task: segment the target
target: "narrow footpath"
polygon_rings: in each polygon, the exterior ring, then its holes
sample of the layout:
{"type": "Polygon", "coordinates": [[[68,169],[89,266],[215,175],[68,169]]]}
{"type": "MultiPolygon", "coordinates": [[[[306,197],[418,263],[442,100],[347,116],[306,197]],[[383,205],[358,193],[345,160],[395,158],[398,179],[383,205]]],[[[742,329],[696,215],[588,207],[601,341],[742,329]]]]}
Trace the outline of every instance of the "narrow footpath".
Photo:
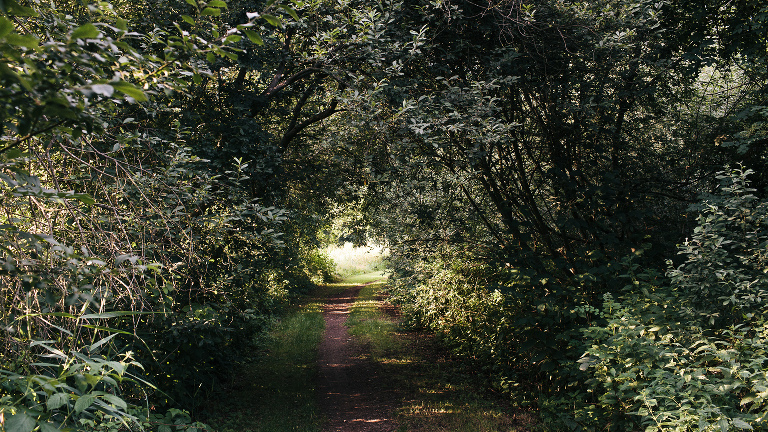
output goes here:
{"type": "Polygon", "coordinates": [[[363,285],[358,285],[338,294],[329,297],[324,307],[325,333],[319,348],[318,362],[319,368],[319,383],[318,390],[320,408],[328,420],[322,431],[327,432],[388,432],[397,430],[392,415],[396,403],[395,396],[382,388],[377,365],[366,359],[361,358],[362,349],[351,338],[345,325],[350,309],[363,285]]]}

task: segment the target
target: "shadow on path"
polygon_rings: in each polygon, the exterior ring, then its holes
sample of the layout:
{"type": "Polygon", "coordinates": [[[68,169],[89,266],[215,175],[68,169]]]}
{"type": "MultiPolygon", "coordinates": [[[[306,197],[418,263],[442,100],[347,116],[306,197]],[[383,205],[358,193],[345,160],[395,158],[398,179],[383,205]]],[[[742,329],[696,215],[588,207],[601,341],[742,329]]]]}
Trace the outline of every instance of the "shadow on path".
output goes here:
{"type": "Polygon", "coordinates": [[[387,432],[397,430],[393,419],[394,395],[382,388],[379,374],[380,368],[368,360],[359,357],[361,349],[351,338],[345,325],[350,309],[363,285],[360,285],[328,298],[324,307],[325,331],[318,354],[320,408],[329,419],[322,431],[327,432],[387,432]]]}

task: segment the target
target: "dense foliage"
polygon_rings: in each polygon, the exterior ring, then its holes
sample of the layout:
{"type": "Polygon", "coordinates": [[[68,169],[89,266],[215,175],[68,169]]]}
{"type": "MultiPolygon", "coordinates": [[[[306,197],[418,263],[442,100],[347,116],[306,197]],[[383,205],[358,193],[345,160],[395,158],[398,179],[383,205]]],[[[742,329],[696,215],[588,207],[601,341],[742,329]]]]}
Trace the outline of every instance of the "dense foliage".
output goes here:
{"type": "Polygon", "coordinates": [[[765,425],[765,315],[768,167],[768,7],[754,0],[712,4],[692,0],[504,1],[270,1],[246,0],[105,2],[0,0],[0,337],[0,411],[6,431],[66,428],[198,428],[205,400],[240,359],[257,351],[254,339],[296,295],[333,274],[331,262],[318,251],[336,217],[344,219],[342,241],[376,239],[390,248],[393,294],[411,325],[439,333],[448,347],[476,364],[490,385],[524,407],[538,408],[547,426],[577,430],[758,429],[765,425]]]}
{"type": "Polygon", "coordinates": [[[722,374],[764,374],[761,346],[764,237],[759,205],[747,194],[745,172],[718,174],[726,164],[746,163],[757,198],[765,194],[765,9],[747,2],[714,9],[689,3],[697,19],[691,20],[679,2],[580,2],[540,1],[527,4],[516,2],[439,2],[424,7],[414,21],[430,23],[421,49],[424,63],[410,65],[387,91],[396,102],[382,147],[388,156],[363,203],[374,234],[390,241],[396,278],[394,292],[414,326],[435,330],[454,351],[477,363],[495,387],[523,406],[539,406],[551,428],[631,430],[646,427],[690,429],[756,427],[761,424],[760,405],[740,402],[763,384],[756,382],[692,382],[682,370],[699,367],[724,369],[731,363],[751,366],[722,374]],[[684,366],[663,369],[669,360],[659,354],[674,352],[684,366]],[[673,375],[700,386],[701,390],[674,384],[673,375]],[[696,243],[686,243],[680,256],[676,246],[690,236],[696,243]],[[734,181],[720,192],[720,177],[734,181]],[[656,316],[658,307],[666,307],[664,322],[656,316]],[[666,340],[654,335],[668,325],[666,340]],[[758,224],[753,231],[744,226],[745,220],[758,224]]]}

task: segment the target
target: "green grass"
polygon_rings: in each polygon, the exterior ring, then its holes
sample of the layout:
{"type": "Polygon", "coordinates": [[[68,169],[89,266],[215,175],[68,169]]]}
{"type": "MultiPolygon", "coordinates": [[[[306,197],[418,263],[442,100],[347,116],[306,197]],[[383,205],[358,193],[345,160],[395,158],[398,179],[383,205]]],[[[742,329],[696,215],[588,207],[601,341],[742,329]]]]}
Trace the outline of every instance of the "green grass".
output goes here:
{"type": "Polygon", "coordinates": [[[377,294],[384,283],[373,283],[362,288],[357,299],[353,305],[346,323],[349,328],[349,333],[370,348],[371,359],[377,361],[385,360],[385,357],[401,348],[400,340],[396,336],[396,331],[399,324],[394,320],[386,316],[379,311],[381,301],[377,299],[377,294]]]}
{"type": "Polygon", "coordinates": [[[361,285],[366,284],[385,279],[386,277],[386,272],[379,270],[375,270],[377,271],[373,271],[348,277],[339,284],[341,285],[350,286],[361,285]]]}
{"type": "MultiPolygon", "coordinates": [[[[239,371],[230,387],[210,407],[211,414],[206,420],[217,432],[281,432],[286,431],[319,432],[322,422],[316,402],[317,356],[317,347],[322,337],[324,326],[321,300],[310,302],[284,317],[269,333],[264,351],[239,371]]],[[[327,288],[316,292],[316,298],[324,299],[327,294],[327,288]]]]}
{"type": "Polygon", "coordinates": [[[387,379],[385,385],[397,389],[404,399],[395,413],[401,432],[448,432],[461,431],[484,432],[517,432],[542,430],[535,414],[514,409],[507,401],[487,392],[478,376],[468,365],[451,358],[429,335],[401,331],[398,318],[381,312],[382,303],[378,295],[384,284],[371,284],[362,289],[347,322],[351,334],[369,349],[370,358],[380,364],[387,379]]]}
{"type": "Polygon", "coordinates": [[[385,268],[384,260],[388,252],[383,247],[375,246],[355,247],[351,243],[347,243],[342,246],[330,245],[323,251],[336,263],[336,270],[340,278],[348,283],[350,277],[379,271],[381,273],[385,268]]]}
{"type": "Polygon", "coordinates": [[[367,348],[368,355],[383,368],[384,386],[397,390],[402,396],[402,402],[395,413],[401,432],[452,432],[456,431],[499,432],[543,431],[534,414],[513,409],[501,399],[485,392],[476,374],[465,365],[452,359],[428,335],[402,331],[398,318],[382,312],[379,293],[385,284],[372,282],[382,278],[380,271],[355,276],[340,283],[319,287],[303,306],[290,313],[274,326],[267,339],[264,350],[238,372],[228,389],[209,405],[209,417],[204,420],[218,432],[320,432],[323,419],[316,404],[317,348],[324,330],[321,305],[329,295],[356,285],[371,283],[362,288],[347,321],[350,333],[367,348]]]}

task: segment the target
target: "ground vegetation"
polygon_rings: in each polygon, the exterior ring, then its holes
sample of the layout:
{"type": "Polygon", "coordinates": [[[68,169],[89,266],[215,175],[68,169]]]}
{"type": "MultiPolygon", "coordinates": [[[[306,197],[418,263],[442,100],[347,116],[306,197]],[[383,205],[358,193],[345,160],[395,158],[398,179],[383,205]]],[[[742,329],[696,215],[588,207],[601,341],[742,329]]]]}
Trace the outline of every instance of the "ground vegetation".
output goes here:
{"type": "Polygon", "coordinates": [[[0,415],[3,429],[14,432],[63,429],[201,429],[205,403],[238,369],[240,361],[264,350],[261,336],[299,295],[337,272],[323,247],[333,243],[378,244],[388,248],[392,296],[410,327],[436,333],[448,350],[472,363],[486,385],[538,416],[545,427],[578,430],[756,430],[766,427],[765,298],[768,119],[768,8],[759,1],[701,2],[690,0],[379,1],[78,1],[0,0],[0,415]]]}

